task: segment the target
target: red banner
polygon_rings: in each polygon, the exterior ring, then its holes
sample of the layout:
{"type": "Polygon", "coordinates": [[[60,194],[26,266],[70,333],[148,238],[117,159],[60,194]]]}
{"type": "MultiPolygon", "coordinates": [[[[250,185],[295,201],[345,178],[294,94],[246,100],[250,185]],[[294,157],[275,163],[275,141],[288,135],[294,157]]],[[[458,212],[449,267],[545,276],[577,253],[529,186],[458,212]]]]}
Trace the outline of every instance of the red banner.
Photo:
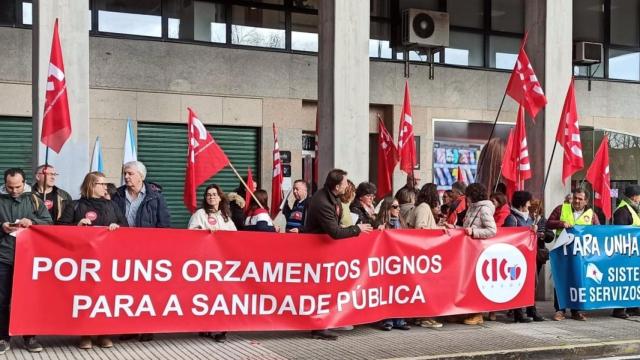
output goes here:
{"type": "Polygon", "coordinates": [[[112,232],[98,227],[35,226],[18,233],[11,314],[11,334],[49,334],[62,335],[214,331],[301,330],[319,329],[375,322],[384,318],[425,317],[503,310],[531,305],[534,301],[535,253],[533,233],[523,228],[500,229],[497,237],[485,240],[470,239],[462,230],[404,230],[378,231],[351,239],[333,240],[323,235],[196,231],[172,229],[118,229],[112,232]]]}

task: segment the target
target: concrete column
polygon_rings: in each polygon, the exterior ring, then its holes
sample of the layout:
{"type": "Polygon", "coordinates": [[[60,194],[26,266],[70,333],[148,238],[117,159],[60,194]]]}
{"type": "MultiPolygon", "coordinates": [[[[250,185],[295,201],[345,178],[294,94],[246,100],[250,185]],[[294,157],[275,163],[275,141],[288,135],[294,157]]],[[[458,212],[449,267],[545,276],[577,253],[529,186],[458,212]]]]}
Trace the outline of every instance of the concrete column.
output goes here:
{"type": "Polygon", "coordinates": [[[59,18],[59,33],[63,56],[72,128],[71,138],[67,141],[59,154],[49,150],[49,163],[53,165],[61,175],[56,183],[76,198],[79,194],[79,188],[84,176],[90,170],[89,123],[89,30],[88,2],[73,0],[33,0],[33,17],[32,96],[34,140],[35,165],[43,164],[45,160],[45,148],[40,142],[40,133],[53,32],[55,20],[59,18]]]}
{"type": "MultiPolygon", "coordinates": [[[[534,194],[539,194],[541,185],[550,159],[555,140],[555,136],[568,86],[572,75],[572,0],[537,0],[525,2],[525,26],[529,31],[527,47],[527,52],[539,78],[542,83],[548,103],[542,115],[538,116],[536,125],[529,124],[527,128],[529,139],[528,143],[532,161],[532,168],[537,169],[544,165],[544,172],[536,169],[532,185],[534,194]],[[530,139],[544,139],[544,141],[534,141],[530,139]]],[[[563,154],[561,148],[557,148],[549,174],[549,178],[544,195],[545,212],[548,217],[554,207],[560,204],[565,194],[569,189],[562,186],[561,178],[563,154]]],[[[552,299],[553,290],[549,265],[541,274],[538,298],[552,299]]]]}
{"type": "Polygon", "coordinates": [[[369,146],[369,64],[368,47],[370,27],[369,22],[369,0],[324,0],[319,3],[319,44],[318,79],[320,151],[319,180],[321,187],[329,170],[335,167],[345,169],[354,183],[368,180],[369,146]]]}

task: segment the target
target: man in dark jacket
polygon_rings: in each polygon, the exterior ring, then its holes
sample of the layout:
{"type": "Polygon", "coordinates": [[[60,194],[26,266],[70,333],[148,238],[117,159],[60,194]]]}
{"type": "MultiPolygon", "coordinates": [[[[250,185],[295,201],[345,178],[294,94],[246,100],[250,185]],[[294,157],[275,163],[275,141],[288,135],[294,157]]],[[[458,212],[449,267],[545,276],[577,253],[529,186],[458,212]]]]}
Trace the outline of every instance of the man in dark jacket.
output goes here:
{"type": "Polygon", "coordinates": [[[292,192],[295,199],[293,206],[290,208],[288,201],[285,201],[282,212],[286,220],[286,232],[291,232],[296,233],[300,232],[305,220],[309,203],[308,198],[308,186],[305,180],[299,179],[294,182],[292,192]]]}
{"type": "MultiPolygon", "coordinates": [[[[167,228],[171,226],[170,219],[170,215],[166,201],[160,191],[160,187],[154,184],[145,182],[147,172],[144,163],[137,161],[132,161],[124,164],[123,168],[125,185],[119,188],[112,200],[116,203],[125,216],[130,227],[167,228]]],[[[153,338],[153,334],[140,334],[140,341],[151,341],[153,338]]],[[[136,334],[121,335],[121,340],[127,340],[139,336],[136,334]]]]}
{"type": "Polygon", "coordinates": [[[165,198],[160,191],[161,189],[158,185],[145,182],[146,172],[146,168],[142,162],[135,161],[124,164],[124,175],[125,185],[119,188],[113,199],[119,207],[125,216],[130,227],[138,227],[167,228],[171,226],[170,219],[170,215],[165,198]]]}
{"type": "MultiPolygon", "coordinates": [[[[372,231],[372,226],[368,224],[360,224],[342,228],[340,222],[342,208],[339,196],[343,194],[347,188],[347,173],[339,169],[333,169],[328,174],[325,183],[324,188],[316,192],[310,200],[306,218],[303,229],[303,233],[327,234],[334,239],[340,239],[358,236],[362,232],[366,233],[372,231]]],[[[326,330],[312,330],[312,336],[317,339],[329,340],[333,340],[337,339],[337,335],[333,331],[326,330]]]]}
{"type": "MultiPolygon", "coordinates": [[[[25,175],[23,170],[18,168],[10,168],[5,171],[4,179],[6,194],[0,194],[0,224],[2,224],[2,231],[0,235],[0,355],[10,349],[9,323],[11,294],[13,279],[13,271],[15,252],[15,231],[19,228],[26,228],[34,224],[52,224],[52,219],[43,202],[29,192],[25,192],[25,175]]],[[[24,336],[25,348],[31,352],[39,352],[43,349],[34,336],[24,336]]]]}
{"type": "Polygon", "coordinates": [[[36,169],[35,176],[36,181],[32,187],[32,193],[43,201],[54,222],[58,221],[61,217],[66,206],[72,202],[71,196],[65,191],[59,188],[55,185],[57,174],[54,167],[50,165],[49,166],[41,165],[36,169]]]}
{"type": "MultiPolygon", "coordinates": [[[[640,185],[628,185],[624,191],[624,195],[621,200],[613,215],[613,225],[623,225],[640,226],[639,206],[640,202],[640,185]]],[[[623,319],[627,319],[631,315],[636,316],[640,316],[640,309],[636,307],[632,308],[618,308],[613,310],[612,316],[623,319]]]]}

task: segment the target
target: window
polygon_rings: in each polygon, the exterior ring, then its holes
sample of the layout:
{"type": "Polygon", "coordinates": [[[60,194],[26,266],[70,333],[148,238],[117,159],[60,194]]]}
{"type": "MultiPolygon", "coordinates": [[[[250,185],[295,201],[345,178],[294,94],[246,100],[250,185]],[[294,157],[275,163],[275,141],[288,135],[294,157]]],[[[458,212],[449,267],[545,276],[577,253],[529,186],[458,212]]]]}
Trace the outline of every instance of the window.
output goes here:
{"type": "Polygon", "coordinates": [[[509,37],[497,36],[491,36],[489,40],[490,44],[490,68],[504,69],[513,70],[520,47],[521,39],[509,37]]]}
{"type": "Polygon", "coordinates": [[[604,40],[604,0],[574,0],[573,5],[573,37],[577,40],[603,42],[604,40]]]}
{"type": "Polygon", "coordinates": [[[450,15],[450,24],[454,26],[483,29],[484,25],[484,0],[447,0],[447,10],[450,15]]]}
{"type": "Polygon", "coordinates": [[[15,22],[15,2],[10,0],[11,1],[4,1],[0,2],[0,25],[13,25],[15,22]]]}
{"type": "Polygon", "coordinates": [[[142,36],[157,37],[162,37],[162,13],[161,0],[140,0],[133,2],[125,2],[118,0],[94,0],[98,11],[98,31],[101,32],[125,34],[142,36]]]}
{"type": "Polygon", "coordinates": [[[639,47],[639,41],[640,31],[639,20],[640,8],[638,0],[611,0],[611,19],[615,19],[615,21],[611,21],[610,28],[611,44],[639,47]]]}
{"type": "Polygon", "coordinates": [[[518,33],[522,33],[524,28],[524,0],[491,0],[491,30],[498,31],[518,33]]]}
{"type": "Polygon", "coordinates": [[[375,58],[379,58],[392,59],[392,50],[390,46],[390,24],[386,22],[377,21],[371,20],[370,25],[369,55],[369,56],[375,58]]]}
{"type": "Polygon", "coordinates": [[[291,49],[294,50],[314,52],[318,52],[318,16],[313,14],[293,13],[291,15],[291,49]]]}
{"type": "Polygon", "coordinates": [[[207,1],[200,1],[184,2],[181,1],[177,2],[170,2],[166,11],[168,18],[168,38],[173,39],[181,39],[220,43],[226,43],[226,30],[225,9],[223,4],[212,3],[207,1]]]}
{"type": "Polygon", "coordinates": [[[284,12],[273,10],[269,10],[252,7],[232,6],[232,44],[272,48],[276,48],[285,49],[285,16],[284,12]]]}
{"type": "Polygon", "coordinates": [[[452,31],[450,33],[450,46],[445,49],[445,63],[454,65],[469,66],[484,66],[483,56],[483,36],[480,34],[452,31]]]}
{"type": "Polygon", "coordinates": [[[32,25],[32,3],[30,2],[26,2],[26,1],[22,3],[22,8],[21,6],[22,12],[22,24],[25,25],[32,25]]]}
{"type": "Polygon", "coordinates": [[[604,50],[604,58],[602,63],[592,65],[590,70],[588,66],[574,66],[574,76],[592,76],[598,78],[604,78],[629,81],[640,81],[640,0],[573,0],[573,14],[574,18],[573,33],[574,42],[583,41],[590,41],[602,43],[604,50]]]}

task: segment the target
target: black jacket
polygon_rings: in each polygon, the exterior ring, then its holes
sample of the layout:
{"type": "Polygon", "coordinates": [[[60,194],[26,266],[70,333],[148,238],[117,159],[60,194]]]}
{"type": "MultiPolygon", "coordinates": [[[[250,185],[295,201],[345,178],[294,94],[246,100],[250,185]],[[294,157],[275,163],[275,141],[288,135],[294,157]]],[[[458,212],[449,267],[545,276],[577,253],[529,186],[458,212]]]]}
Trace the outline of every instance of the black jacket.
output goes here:
{"type": "Polygon", "coordinates": [[[355,225],[343,228],[340,225],[340,219],[342,211],[342,207],[339,199],[330,191],[326,187],[316,192],[310,200],[306,218],[303,228],[303,233],[327,234],[335,239],[339,239],[357,236],[360,232],[360,228],[355,225]]]}
{"type": "Polygon", "coordinates": [[[113,223],[123,226],[128,226],[127,221],[123,214],[113,201],[101,198],[83,198],[74,201],[68,206],[66,206],[61,218],[55,223],[59,225],[77,225],[80,219],[87,218],[92,221],[92,226],[108,226],[113,223]]]}
{"type": "MultiPolygon", "coordinates": [[[[163,228],[167,228],[171,226],[169,210],[165,199],[161,192],[161,188],[155,184],[144,182],[146,194],[144,199],[137,212],[134,226],[137,227],[163,228]]],[[[126,186],[121,186],[113,198],[113,200],[117,205],[126,219],[126,186]]]]}
{"type": "MultiPolygon", "coordinates": [[[[53,186],[53,191],[47,195],[48,197],[47,201],[51,201],[51,208],[47,207],[50,214],[54,222],[61,218],[62,215],[66,206],[72,202],[71,196],[65,191],[61,189],[56,186],[53,186]],[[51,194],[55,194],[55,198],[50,198],[51,194]]],[[[44,199],[44,194],[40,192],[36,183],[32,187],[32,193],[41,199],[44,199]]]]}
{"type": "MultiPolygon", "coordinates": [[[[625,205],[615,211],[613,215],[613,225],[633,225],[633,218],[631,213],[625,205]]],[[[634,207],[633,202],[627,198],[624,197],[620,200],[625,200],[630,206],[634,207]]],[[[637,208],[633,210],[637,210],[637,208]]]]}
{"type": "Polygon", "coordinates": [[[370,216],[370,215],[358,199],[354,199],[350,206],[350,211],[353,213],[358,215],[357,224],[369,224],[373,226],[376,222],[374,217],[370,216]]]}

